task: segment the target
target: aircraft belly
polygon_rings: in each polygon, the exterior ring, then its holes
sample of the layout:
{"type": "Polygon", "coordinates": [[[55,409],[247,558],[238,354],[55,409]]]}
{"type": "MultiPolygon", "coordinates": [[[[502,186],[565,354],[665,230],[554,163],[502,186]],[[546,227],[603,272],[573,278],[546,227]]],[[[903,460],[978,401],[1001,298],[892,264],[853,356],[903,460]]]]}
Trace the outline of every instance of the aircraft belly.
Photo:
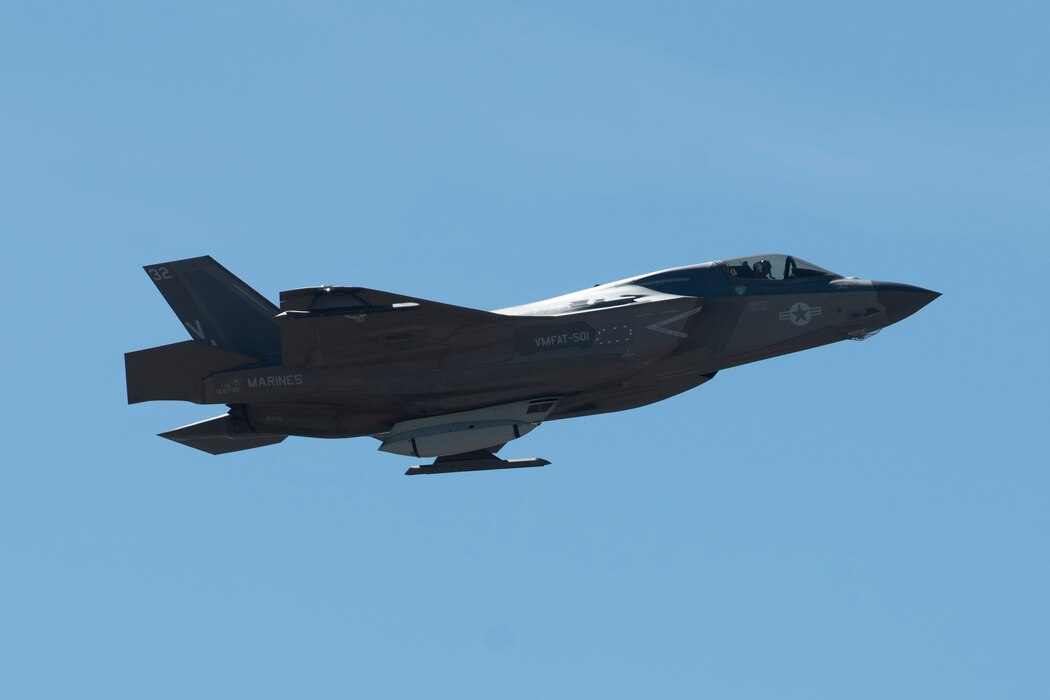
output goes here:
{"type": "Polygon", "coordinates": [[[251,404],[245,407],[247,418],[252,428],[259,433],[282,434],[312,437],[334,438],[363,436],[383,431],[392,423],[396,408],[390,404],[364,408],[344,405],[297,403],[251,404]]]}
{"type": "Polygon", "coordinates": [[[439,411],[455,411],[474,406],[498,403],[546,395],[564,396],[627,377],[638,372],[641,367],[637,360],[626,360],[619,356],[601,355],[582,355],[571,358],[509,362],[493,365],[450,369],[440,372],[432,396],[439,411]]]}
{"type": "Polygon", "coordinates": [[[634,378],[613,387],[607,387],[582,393],[562,400],[548,418],[550,420],[600,414],[631,409],[658,402],[701,385],[714,377],[717,371],[702,372],[698,367],[680,368],[662,371],[657,382],[638,381],[634,378]]]}

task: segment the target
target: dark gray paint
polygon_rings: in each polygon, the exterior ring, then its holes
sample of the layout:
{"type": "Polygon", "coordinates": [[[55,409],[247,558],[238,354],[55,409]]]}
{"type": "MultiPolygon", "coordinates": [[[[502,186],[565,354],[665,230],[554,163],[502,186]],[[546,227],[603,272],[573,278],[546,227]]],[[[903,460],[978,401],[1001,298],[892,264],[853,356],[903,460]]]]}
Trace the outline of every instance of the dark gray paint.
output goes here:
{"type": "MultiPolygon", "coordinates": [[[[903,284],[845,278],[825,271],[803,270],[799,277],[779,280],[744,278],[739,260],[683,267],[603,285],[542,302],[491,313],[359,287],[315,287],[282,292],[279,310],[208,256],[145,267],[190,334],[192,341],[126,354],[128,402],[169,399],[231,406],[230,415],[161,434],[213,454],[271,444],[289,435],[333,438],[383,435],[397,422],[548,396],[562,397],[548,420],[630,409],[658,401],[706,382],[722,369],[851,338],[860,338],[907,317],[940,295],[935,292],[903,284]]],[[[753,256],[755,268],[762,271],[761,256],[753,256]]]]}

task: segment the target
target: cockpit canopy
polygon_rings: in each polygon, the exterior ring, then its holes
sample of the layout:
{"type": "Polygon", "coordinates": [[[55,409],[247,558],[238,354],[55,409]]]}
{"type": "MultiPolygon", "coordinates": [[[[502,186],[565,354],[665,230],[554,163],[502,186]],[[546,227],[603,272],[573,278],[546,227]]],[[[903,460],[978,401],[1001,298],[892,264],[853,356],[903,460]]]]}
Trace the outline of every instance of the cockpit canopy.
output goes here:
{"type": "Polygon", "coordinates": [[[806,278],[837,278],[842,276],[796,257],[780,254],[764,254],[742,258],[738,258],[722,261],[730,276],[735,279],[784,281],[806,278]]]}

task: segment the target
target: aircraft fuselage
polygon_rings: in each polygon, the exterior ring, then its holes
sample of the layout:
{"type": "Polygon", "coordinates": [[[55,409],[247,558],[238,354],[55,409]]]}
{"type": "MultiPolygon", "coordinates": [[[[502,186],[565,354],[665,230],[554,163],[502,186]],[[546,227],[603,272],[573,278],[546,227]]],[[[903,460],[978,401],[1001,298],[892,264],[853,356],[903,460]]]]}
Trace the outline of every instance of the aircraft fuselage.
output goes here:
{"type": "Polygon", "coordinates": [[[539,302],[488,312],[359,287],[312,287],[282,292],[279,309],[208,256],[148,266],[146,270],[191,335],[193,340],[126,354],[129,402],[170,399],[230,406],[230,413],[161,434],[173,440],[216,454],[275,444],[290,435],[329,438],[371,436],[381,440],[384,452],[439,458],[411,474],[546,465],[546,460],[506,461],[493,456],[506,442],[521,437],[544,421],[624,410],[656,402],[704,383],[723,369],[848,339],[862,339],[910,315],[939,295],[910,285],[845,278],[788,255],[762,255],[665,270],[594,287],[539,302]]]}
{"type": "Polygon", "coordinates": [[[839,278],[818,278],[778,281],[732,279],[720,263],[678,269],[705,281],[704,297],[676,297],[627,281],[601,285],[564,296],[498,311],[507,321],[445,347],[428,349],[426,360],[417,353],[392,353],[379,364],[369,358],[318,368],[285,365],[218,374],[205,381],[207,403],[242,403],[255,430],[269,429],[314,437],[351,437],[381,433],[400,420],[462,411],[543,396],[561,397],[548,420],[619,411],[649,404],[698,386],[723,369],[852,338],[857,340],[905,317],[933,299],[937,294],[906,285],[839,278]]]}

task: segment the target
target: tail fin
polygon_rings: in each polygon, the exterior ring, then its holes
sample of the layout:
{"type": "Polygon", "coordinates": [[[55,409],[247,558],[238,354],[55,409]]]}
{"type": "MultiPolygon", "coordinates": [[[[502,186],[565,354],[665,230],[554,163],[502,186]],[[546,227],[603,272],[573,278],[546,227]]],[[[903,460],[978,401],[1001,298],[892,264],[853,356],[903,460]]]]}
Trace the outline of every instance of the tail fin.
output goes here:
{"type": "Polygon", "coordinates": [[[275,317],[279,311],[273,304],[209,256],[193,258],[145,266],[145,270],[194,340],[206,343],[212,346],[260,357],[277,356],[280,352],[280,329],[275,317]]]}

